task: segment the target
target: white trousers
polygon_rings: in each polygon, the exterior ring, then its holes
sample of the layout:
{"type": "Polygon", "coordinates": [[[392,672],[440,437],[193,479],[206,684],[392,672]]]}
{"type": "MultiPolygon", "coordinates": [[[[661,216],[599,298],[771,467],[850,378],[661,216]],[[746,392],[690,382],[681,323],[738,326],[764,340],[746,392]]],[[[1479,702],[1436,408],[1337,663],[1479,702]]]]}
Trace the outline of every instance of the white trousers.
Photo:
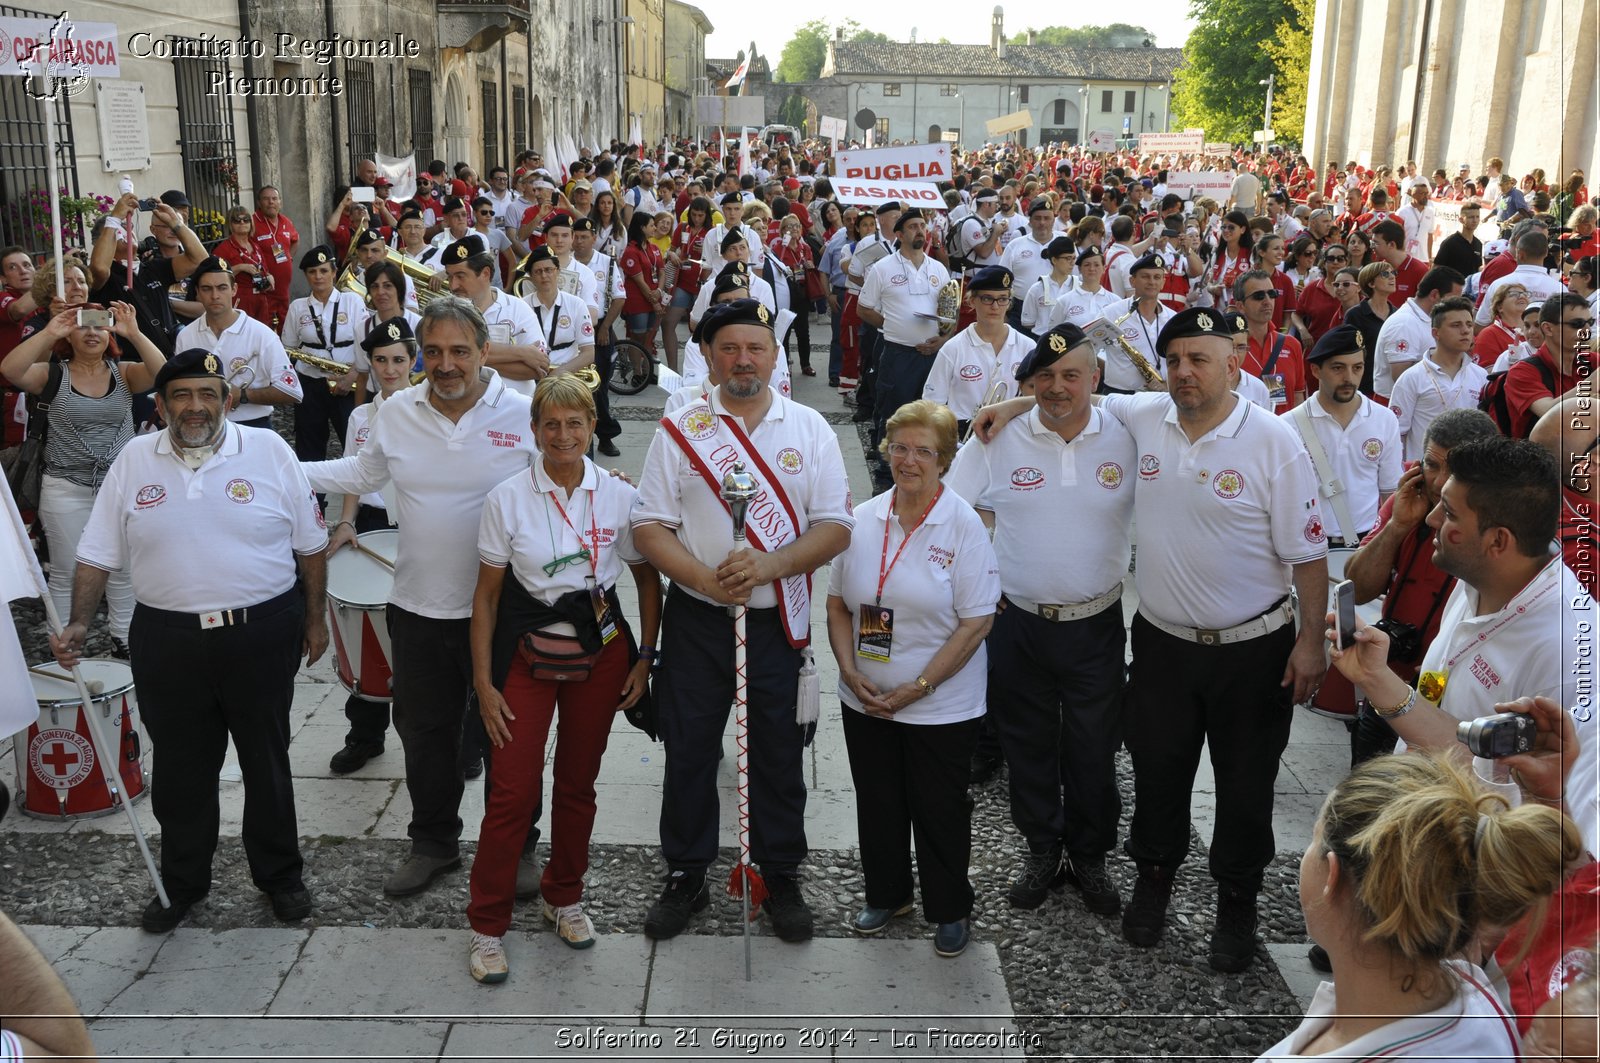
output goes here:
{"type": "MultiPolygon", "coordinates": [[[[76,570],[76,551],[95,501],[95,493],[91,488],[46,474],[42,480],[39,511],[48,541],[50,561],[49,589],[63,624],[70,622],[73,586],[76,570]]],[[[110,573],[105,593],[109,615],[109,629],[113,637],[125,643],[135,602],[128,572],[124,569],[110,573]]]]}

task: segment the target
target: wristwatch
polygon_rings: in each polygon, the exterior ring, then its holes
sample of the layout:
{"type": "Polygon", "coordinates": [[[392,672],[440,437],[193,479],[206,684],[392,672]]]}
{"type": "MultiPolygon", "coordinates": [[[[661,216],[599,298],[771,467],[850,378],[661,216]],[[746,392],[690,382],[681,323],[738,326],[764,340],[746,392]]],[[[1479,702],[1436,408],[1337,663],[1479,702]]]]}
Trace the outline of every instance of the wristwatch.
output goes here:
{"type": "Polygon", "coordinates": [[[1418,691],[1414,687],[1409,689],[1406,699],[1398,706],[1392,709],[1383,709],[1373,704],[1373,711],[1380,719],[1391,720],[1407,714],[1414,708],[1418,697],[1418,691]]]}
{"type": "Polygon", "coordinates": [[[918,675],[915,681],[919,688],[926,694],[930,695],[936,692],[937,687],[931,683],[922,675],[918,675]]]}

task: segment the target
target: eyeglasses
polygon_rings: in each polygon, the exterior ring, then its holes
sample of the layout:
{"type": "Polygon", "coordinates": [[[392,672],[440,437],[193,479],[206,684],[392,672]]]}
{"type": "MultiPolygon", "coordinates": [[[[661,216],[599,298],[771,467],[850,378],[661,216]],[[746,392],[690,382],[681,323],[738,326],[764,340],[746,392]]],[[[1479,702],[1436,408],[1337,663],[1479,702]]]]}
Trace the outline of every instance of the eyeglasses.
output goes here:
{"type": "Polygon", "coordinates": [[[1248,300],[1258,302],[1271,299],[1276,300],[1281,293],[1275,289],[1271,289],[1253,292],[1244,297],[1248,300]]]}
{"type": "Polygon", "coordinates": [[[898,443],[891,443],[887,445],[887,452],[890,457],[900,459],[912,458],[920,463],[933,463],[938,457],[938,453],[931,449],[923,447],[912,447],[898,443]]]}
{"type": "Polygon", "coordinates": [[[1327,262],[1339,262],[1348,261],[1348,255],[1341,253],[1339,254],[1326,254],[1324,257],[1327,262]]]}
{"type": "Polygon", "coordinates": [[[1008,306],[1011,301],[1009,296],[1003,295],[974,295],[974,301],[982,305],[991,307],[1008,306]]]}
{"type": "Polygon", "coordinates": [[[543,565],[542,568],[546,575],[553,577],[566,568],[570,566],[589,562],[591,556],[587,548],[581,548],[577,552],[555,559],[543,565]]]}
{"type": "Polygon", "coordinates": [[[1575,330],[1591,329],[1595,323],[1595,318],[1590,317],[1588,318],[1579,318],[1563,321],[1562,326],[1575,330]]]}

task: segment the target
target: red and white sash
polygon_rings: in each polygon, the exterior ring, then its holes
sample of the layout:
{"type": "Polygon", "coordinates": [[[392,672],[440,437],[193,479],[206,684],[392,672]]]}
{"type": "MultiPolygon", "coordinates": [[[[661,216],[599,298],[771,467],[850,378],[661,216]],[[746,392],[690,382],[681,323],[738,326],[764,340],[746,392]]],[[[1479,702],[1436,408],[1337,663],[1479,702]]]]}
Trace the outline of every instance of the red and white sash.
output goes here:
{"type": "MultiPolygon", "coordinates": [[[[705,400],[699,400],[659,422],[668,435],[678,444],[724,509],[728,508],[721,495],[723,477],[737,461],[743,461],[746,471],[754,477],[759,490],[747,509],[746,536],[752,548],[769,553],[797,540],[809,528],[805,516],[789,500],[777,476],[749,439],[736,417],[716,414],[705,400]]],[[[809,642],[810,573],[794,575],[775,581],[774,585],[788,641],[798,649],[809,642]]]]}

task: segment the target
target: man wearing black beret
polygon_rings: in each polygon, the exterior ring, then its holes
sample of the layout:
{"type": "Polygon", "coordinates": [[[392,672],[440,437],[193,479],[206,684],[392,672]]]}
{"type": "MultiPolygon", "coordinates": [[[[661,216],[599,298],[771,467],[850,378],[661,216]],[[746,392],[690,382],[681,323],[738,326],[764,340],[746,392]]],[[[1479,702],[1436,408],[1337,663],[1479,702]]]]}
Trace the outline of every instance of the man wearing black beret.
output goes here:
{"type": "Polygon", "coordinates": [[[1017,393],[1015,368],[1035,346],[1025,334],[1007,325],[1015,278],[1009,269],[997,266],[982,268],[966,286],[966,298],[976,314],[975,322],[951,337],[937,352],[920,397],[948,406],[957,418],[960,434],[965,435],[970,419],[978,407],[997,402],[1017,393]]]}

